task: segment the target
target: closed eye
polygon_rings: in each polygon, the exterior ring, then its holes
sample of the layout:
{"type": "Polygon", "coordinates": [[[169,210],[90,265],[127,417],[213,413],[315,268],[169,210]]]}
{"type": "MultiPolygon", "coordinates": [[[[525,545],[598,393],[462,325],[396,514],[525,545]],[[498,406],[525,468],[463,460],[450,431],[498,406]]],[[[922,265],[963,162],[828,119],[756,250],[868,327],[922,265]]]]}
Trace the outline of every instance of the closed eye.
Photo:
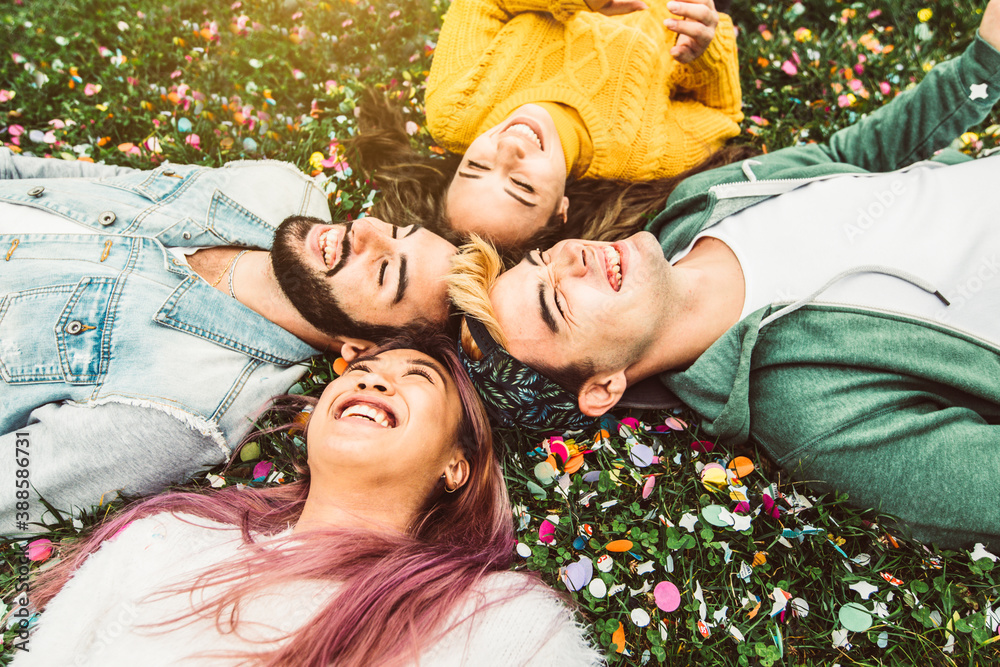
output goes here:
{"type": "Polygon", "coordinates": [[[418,367],[410,367],[403,376],[410,375],[418,375],[424,377],[428,381],[434,385],[434,380],[428,372],[418,367]]]}
{"type": "Polygon", "coordinates": [[[530,184],[511,178],[511,181],[516,185],[527,192],[534,194],[535,190],[530,184]]]}
{"type": "Polygon", "coordinates": [[[355,362],[348,365],[344,372],[345,376],[348,373],[355,371],[371,372],[371,368],[367,364],[363,362],[355,362]]]}
{"type": "Polygon", "coordinates": [[[489,171],[489,167],[480,163],[470,160],[467,164],[468,168],[485,171],[489,171]]]}
{"type": "Polygon", "coordinates": [[[384,276],[388,266],[388,260],[384,260],[380,268],[378,280],[378,286],[382,287],[384,283],[384,276]]]}

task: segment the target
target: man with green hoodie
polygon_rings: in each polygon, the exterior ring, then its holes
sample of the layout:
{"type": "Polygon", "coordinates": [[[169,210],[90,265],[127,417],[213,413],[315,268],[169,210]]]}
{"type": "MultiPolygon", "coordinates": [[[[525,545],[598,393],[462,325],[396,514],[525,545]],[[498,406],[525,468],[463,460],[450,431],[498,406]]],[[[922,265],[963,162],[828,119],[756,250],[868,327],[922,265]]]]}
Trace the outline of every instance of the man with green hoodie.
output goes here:
{"type": "Polygon", "coordinates": [[[823,144],[789,148],[696,175],[681,183],[647,231],[613,244],[571,240],[532,254],[503,275],[488,246],[475,242],[460,255],[451,280],[451,296],[465,313],[462,357],[495,418],[541,429],[578,427],[616,405],[630,386],[654,375],[702,417],[705,431],[724,444],[756,443],[798,477],[847,493],[855,504],[875,507],[900,517],[918,539],[953,546],[983,542],[1000,547],[1000,233],[994,188],[1000,183],[1000,156],[973,161],[952,151],[933,155],[988,114],[1000,96],[1000,0],[990,0],[977,37],[963,55],[932,70],[920,85],[823,144]]]}

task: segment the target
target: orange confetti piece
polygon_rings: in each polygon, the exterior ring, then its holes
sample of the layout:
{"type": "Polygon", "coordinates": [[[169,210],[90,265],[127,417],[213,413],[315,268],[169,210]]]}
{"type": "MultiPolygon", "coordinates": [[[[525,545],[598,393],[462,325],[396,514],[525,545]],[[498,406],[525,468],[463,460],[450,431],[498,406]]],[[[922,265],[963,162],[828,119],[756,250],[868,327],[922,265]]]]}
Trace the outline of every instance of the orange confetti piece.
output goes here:
{"type": "Polygon", "coordinates": [[[888,572],[881,573],[882,578],[886,580],[890,584],[897,587],[903,584],[903,581],[893,576],[888,572]]]}
{"type": "Polygon", "coordinates": [[[565,472],[570,474],[578,471],[582,466],[584,462],[584,457],[581,453],[571,457],[567,462],[565,468],[565,472]]]}
{"type": "Polygon", "coordinates": [[[766,552],[758,551],[753,555],[752,565],[755,567],[762,565],[766,563],[766,552]]]}
{"type": "Polygon", "coordinates": [[[613,552],[626,552],[633,548],[633,542],[629,540],[616,540],[609,543],[606,547],[607,550],[613,552]]]}
{"type": "Polygon", "coordinates": [[[128,152],[132,150],[135,146],[132,142],[127,142],[117,145],[117,149],[123,152],[128,152]]]}
{"type": "Polygon", "coordinates": [[[623,625],[620,622],[617,629],[612,636],[612,645],[614,646],[617,653],[623,653],[625,649],[625,634],[623,625]]]}
{"type": "Polygon", "coordinates": [[[744,478],[754,471],[755,467],[753,463],[748,457],[740,456],[732,460],[727,467],[729,470],[734,471],[739,478],[744,478]]]}
{"type": "Polygon", "coordinates": [[[333,364],[333,370],[338,376],[343,375],[349,363],[342,357],[338,357],[333,364]]]}

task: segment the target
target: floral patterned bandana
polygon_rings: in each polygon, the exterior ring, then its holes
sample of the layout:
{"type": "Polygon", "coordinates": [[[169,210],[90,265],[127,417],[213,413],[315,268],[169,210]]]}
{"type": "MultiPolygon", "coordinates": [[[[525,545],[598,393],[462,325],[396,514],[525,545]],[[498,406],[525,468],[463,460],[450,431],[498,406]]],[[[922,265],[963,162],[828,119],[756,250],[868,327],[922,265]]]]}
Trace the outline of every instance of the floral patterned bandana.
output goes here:
{"type": "Polygon", "coordinates": [[[512,356],[497,343],[479,321],[466,315],[466,322],[472,336],[484,356],[478,361],[471,359],[458,343],[459,355],[490,415],[501,426],[526,428],[535,431],[563,431],[587,428],[595,424],[596,420],[579,412],[577,397],[512,356]]]}

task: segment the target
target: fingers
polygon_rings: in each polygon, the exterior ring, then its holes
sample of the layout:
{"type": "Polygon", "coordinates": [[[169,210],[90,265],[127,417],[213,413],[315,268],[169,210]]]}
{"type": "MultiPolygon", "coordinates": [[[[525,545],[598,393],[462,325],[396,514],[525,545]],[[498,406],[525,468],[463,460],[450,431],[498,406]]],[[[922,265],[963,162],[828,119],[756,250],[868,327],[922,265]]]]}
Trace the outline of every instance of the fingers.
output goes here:
{"type": "Polygon", "coordinates": [[[648,8],[646,4],[640,0],[586,0],[587,5],[591,10],[608,16],[621,15],[643,10],[648,8]]]}
{"type": "Polygon", "coordinates": [[[708,47],[714,38],[715,29],[718,23],[718,14],[715,10],[712,0],[693,0],[688,2],[672,1],[668,3],[667,8],[672,12],[682,17],[686,20],[668,19],[663,23],[668,29],[676,32],[679,36],[675,45],[670,52],[672,57],[679,62],[687,64],[698,58],[708,47]]]}
{"type": "Polygon", "coordinates": [[[713,0],[690,0],[684,1],[674,0],[667,3],[667,9],[671,12],[684,18],[713,28],[718,24],[718,14],[714,6],[713,0]]]}
{"type": "Polygon", "coordinates": [[[679,39],[678,42],[670,51],[670,55],[678,62],[685,64],[691,63],[704,52],[704,49],[696,49],[688,42],[682,43],[679,39]]]}

